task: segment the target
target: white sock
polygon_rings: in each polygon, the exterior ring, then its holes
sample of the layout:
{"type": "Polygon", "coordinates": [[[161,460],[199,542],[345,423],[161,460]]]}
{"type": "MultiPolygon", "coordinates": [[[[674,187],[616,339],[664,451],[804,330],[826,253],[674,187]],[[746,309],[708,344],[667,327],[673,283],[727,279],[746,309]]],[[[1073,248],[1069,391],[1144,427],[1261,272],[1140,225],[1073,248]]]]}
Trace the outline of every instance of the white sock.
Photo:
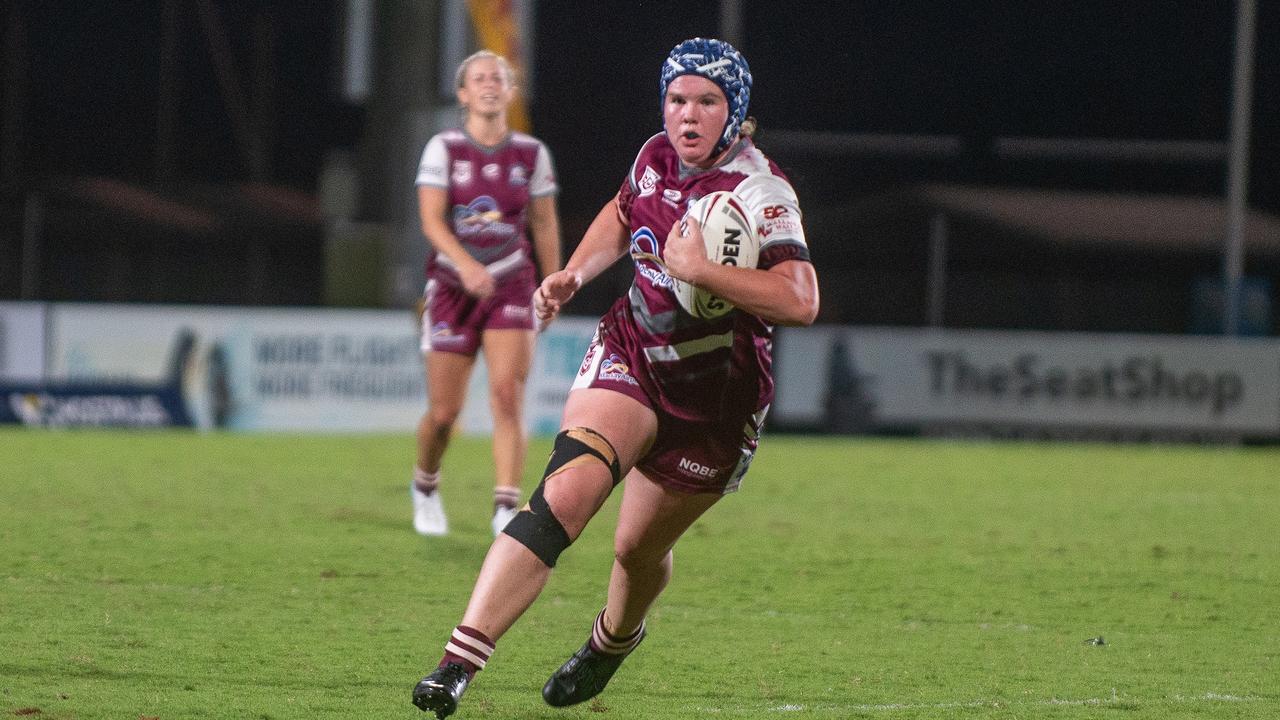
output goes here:
{"type": "Polygon", "coordinates": [[[510,509],[514,509],[518,507],[521,493],[519,487],[509,486],[497,486],[494,490],[494,504],[495,510],[500,507],[504,507],[510,509]]]}
{"type": "Polygon", "coordinates": [[[439,482],[439,471],[428,473],[415,465],[413,475],[413,481],[414,487],[424,494],[430,495],[437,489],[439,482]]]}

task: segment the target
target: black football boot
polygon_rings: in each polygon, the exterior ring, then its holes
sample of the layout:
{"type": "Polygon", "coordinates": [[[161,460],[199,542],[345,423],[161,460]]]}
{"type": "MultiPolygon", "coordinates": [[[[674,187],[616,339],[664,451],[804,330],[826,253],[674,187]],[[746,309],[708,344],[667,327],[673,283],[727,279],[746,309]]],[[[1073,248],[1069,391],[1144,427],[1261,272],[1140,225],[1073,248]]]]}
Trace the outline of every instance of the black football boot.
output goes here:
{"type": "Polygon", "coordinates": [[[558,669],[545,684],[542,692],[544,700],[551,706],[560,707],[581,703],[592,698],[601,692],[629,653],[615,655],[595,652],[589,641],[558,669]]]}
{"type": "Polygon", "coordinates": [[[465,667],[458,663],[448,663],[425,676],[415,687],[413,693],[413,704],[423,711],[434,711],[440,720],[456,712],[458,702],[468,686],[471,679],[465,667]]]}

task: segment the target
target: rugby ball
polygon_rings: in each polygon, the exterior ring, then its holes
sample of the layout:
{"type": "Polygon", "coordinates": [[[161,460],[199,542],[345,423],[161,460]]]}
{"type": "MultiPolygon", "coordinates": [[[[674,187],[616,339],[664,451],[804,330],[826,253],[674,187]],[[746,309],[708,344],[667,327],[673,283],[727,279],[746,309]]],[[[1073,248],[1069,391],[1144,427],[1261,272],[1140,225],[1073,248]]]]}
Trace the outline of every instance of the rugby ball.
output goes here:
{"type": "MultiPolygon", "coordinates": [[[[707,257],[715,263],[754,269],[758,261],[759,241],[756,225],[744,202],[732,191],[716,191],[695,200],[683,217],[695,219],[701,228],[707,257]]],[[[680,306],[691,315],[702,318],[716,318],[734,309],[732,304],[694,285],[672,278],[672,290],[680,306]]]]}

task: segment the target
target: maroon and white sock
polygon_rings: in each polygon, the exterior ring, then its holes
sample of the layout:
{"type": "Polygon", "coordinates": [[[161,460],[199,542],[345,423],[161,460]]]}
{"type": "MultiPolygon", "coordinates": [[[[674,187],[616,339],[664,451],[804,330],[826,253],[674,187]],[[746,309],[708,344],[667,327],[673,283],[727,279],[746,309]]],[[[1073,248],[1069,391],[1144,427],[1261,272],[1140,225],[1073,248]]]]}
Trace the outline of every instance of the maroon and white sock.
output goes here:
{"type": "Polygon", "coordinates": [[[469,675],[483,669],[494,651],[496,643],[479,630],[459,624],[454,630],[449,641],[445,647],[445,652],[438,666],[442,667],[450,663],[460,663],[466,668],[469,675]]]}
{"type": "Polygon", "coordinates": [[[620,637],[609,632],[604,625],[604,609],[597,617],[593,626],[590,642],[592,649],[599,653],[614,655],[625,655],[635,648],[641,640],[645,631],[645,624],[643,620],[638,628],[628,635],[620,637]]]}
{"type": "Polygon", "coordinates": [[[439,482],[439,471],[429,473],[415,465],[413,473],[413,483],[415,488],[421,492],[428,495],[432,494],[437,489],[439,482]]]}
{"type": "Polygon", "coordinates": [[[514,510],[518,507],[520,498],[520,488],[511,486],[497,486],[494,490],[494,506],[495,510],[500,507],[514,510]]]}

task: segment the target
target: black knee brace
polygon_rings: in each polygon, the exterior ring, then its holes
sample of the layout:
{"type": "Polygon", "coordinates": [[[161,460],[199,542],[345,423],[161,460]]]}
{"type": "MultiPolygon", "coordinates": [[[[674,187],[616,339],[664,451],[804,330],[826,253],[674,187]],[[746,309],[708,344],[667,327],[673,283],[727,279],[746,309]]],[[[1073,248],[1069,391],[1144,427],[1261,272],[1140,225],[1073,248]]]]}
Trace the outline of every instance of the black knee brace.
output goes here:
{"type": "Polygon", "coordinates": [[[609,468],[614,487],[620,482],[620,468],[616,453],[610,443],[598,433],[587,428],[572,428],[558,434],[542,481],[531,495],[528,504],[508,524],[502,531],[527,547],[548,567],[554,567],[559,556],[572,542],[564,528],[551,510],[543,495],[546,480],[566,469],[597,459],[609,468]]]}

